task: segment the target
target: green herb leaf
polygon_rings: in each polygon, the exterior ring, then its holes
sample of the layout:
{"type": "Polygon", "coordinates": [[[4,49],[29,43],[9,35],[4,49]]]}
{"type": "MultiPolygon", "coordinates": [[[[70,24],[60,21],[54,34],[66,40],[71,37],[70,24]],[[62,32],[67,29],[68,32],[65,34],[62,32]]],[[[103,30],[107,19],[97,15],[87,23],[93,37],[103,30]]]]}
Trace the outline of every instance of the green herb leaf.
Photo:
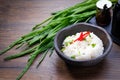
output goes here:
{"type": "Polygon", "coordinates": [[[91,37],[90,33],[89,36],[90,37],[91,37]]]}
{"type": "Polygon", "coordinates": [[[61,50],[63,52],[65,50],[64,46],[61,50]]]}
{"type": "Polygon", "coordinates": [[[74,55],[70,57],[73,59],[75,59],[75,55],[74,55]]]}
{"type": "Polygon", "coordinates": [[[93,44],[90,45],[92,46],[93,48],[97,45],[93,43],[93,44]]]}
{"type": "Polygon", "coordinates": [[[80,51],[78,53],[80,56],[80,51]]]}

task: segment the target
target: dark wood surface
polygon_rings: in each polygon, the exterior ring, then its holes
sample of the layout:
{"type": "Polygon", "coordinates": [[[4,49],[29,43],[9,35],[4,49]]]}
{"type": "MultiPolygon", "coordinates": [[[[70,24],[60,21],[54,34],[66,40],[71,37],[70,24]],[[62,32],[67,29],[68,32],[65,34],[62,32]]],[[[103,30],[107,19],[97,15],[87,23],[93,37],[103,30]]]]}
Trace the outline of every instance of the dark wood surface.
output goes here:
{"type": "MultiPolygon", "coordinates": [[[[77,3],[83,1],[81,0],[0,0],[0,50],[4,49],[6,47],[12,42],[21,36],[31,31],[32,27],[36,24],[40,23],[41,22],[50,16],[51,13],[68,7],[73,5],[77,3]]],[[[49,57],[47,56],[40,66],[40,67],[36,69],[36,66],[38,62],[39,56],[29,70],[23,77],[21,80],[120,80],[120,46],[117,45],[113,43],[113,47],[110,53],[107,57],[105,57],[107,58],[97,65],[92,67],[84,67],[86,68],[79,67],[77,68],[68,66],[57,56],[55,52],[54,53],[51,57],[49,57]]],[[[21,49],[17,50],[13,49],[11,50],[5,54],[0,56],[0,80],[15,80],[16,78],[23,69],[29,57],[30,56],[27,56],[16,59],[9,61],[5,61],[3,60],[6,56],[17,53],[21,51],[21,49]]]]}

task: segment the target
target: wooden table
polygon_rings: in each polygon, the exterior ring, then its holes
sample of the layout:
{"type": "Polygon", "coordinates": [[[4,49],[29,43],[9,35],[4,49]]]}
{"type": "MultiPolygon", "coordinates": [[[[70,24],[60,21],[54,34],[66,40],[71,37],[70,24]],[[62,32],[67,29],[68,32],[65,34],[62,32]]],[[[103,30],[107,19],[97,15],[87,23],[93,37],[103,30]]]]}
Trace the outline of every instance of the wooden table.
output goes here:
{"type": "MultiPolygon", "coordinates": [[[[32,27],[41,22],[50,16],[51,13],[66,8],[75,4],[82,1],[83,0],[0,0],[0,50],[4,49],[6,47],[12,42],[21,36],[31,31],[32,27]]],[[[107,57],[105,57],[107,58],[97,65],[92,67],[88,67],[84,68],[80,67],[77,68],[68,66],[57,56],[55,52],[54,53],[51,57],[47,56],[40,66],[40,67],[36,69],[36,66],[38,62],[39,56],[29,70],[23,77],[21,80],[120,80],[120,46],[117,45],[113,43],[113,47],[110,53],[107,57]]],[[[20,52],[22,49],[17,50],[13,49],[11,50],[5,54],[0,56],[0,80],[15,80],[16,78],[23,69],[29,57],[30,56],[27,56],[9,61],[5,61],[3,60],[6,56],[20,52]]]]}

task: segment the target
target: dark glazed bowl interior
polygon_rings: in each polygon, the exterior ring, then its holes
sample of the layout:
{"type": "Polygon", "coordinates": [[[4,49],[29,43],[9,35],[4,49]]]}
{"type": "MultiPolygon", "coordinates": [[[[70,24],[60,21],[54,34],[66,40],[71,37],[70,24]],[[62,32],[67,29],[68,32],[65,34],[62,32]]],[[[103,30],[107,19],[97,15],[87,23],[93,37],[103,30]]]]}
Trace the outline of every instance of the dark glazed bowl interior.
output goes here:
{"type": "Polygon", "coordinates": [[[67,63],[72,65],[85,66],[90,66],[94,65],[98,63],[102,60],[103,60],[106,55],[110,52],[112,46],[112,42],[111,38],[107,32],[102,28],[101,27],[86,23],[77,23],[79,24],[72,25],[65,28],[59,31],[56,35],[54,41],[55,50],[58,55],[67,63]],[[65,55],[64,54],[61,50],[62,46],[62,44],[64,40],[66,37],[77,33],[77,32],[81,32],[82,31],[89,31],[94,33],[95,34],[103,41],[104,51],[103,55],[100,56],[94,59],[81,61],[79,60],[75,60],[70,58],[65,55]]]}

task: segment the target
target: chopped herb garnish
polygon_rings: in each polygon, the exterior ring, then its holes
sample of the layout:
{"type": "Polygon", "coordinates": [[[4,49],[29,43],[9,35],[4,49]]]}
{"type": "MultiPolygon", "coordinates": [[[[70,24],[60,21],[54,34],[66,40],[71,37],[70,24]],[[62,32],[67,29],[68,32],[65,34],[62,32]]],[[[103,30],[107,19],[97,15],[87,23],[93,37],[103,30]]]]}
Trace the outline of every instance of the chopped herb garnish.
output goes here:
{"type": "Polygon", "coordinates": [[[65,50],[64,46],[61,50],[63,52],[65,50]]]}
{"type": "Polygon", "coordinates": [[[71,44],[68,42],[66,42],[65,45],[68,46],[71,44]]]}
{"type": "Polygon", "coordinates": [[[89,36],[90,37],[91,37],[90,33],[89,36]]]}
{"type": "Polygon", "coordinates": [[[86,41],[86,38],[84,38],[84,41],[86,41]]]}
{"type": "Polygon", "coordinates": [[[80,55],[80,51],[78,51],[79,56],[80,55]]]}
{"type": "Polygon", "coordinates": [[[75,59],[75,55],[74,55],[70,57],[73,59],[75,59]]]}
{"type": "Polygon", "coordinates": [[[96,45],[97,44],[92,44],[90,45],[94,48],[96,45]]]}

